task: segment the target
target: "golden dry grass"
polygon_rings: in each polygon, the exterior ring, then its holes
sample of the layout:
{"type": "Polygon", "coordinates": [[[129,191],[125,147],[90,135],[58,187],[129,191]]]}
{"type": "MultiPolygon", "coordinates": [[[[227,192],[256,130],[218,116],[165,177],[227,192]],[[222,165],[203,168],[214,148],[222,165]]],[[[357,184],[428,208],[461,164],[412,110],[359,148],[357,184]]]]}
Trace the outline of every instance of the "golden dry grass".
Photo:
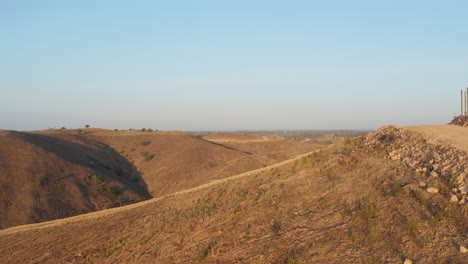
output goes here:
{"type": "Polygon", "coordinates": [[[265,170],[240,177],[221,181],[175,195],[147,202],[140,206],[130,206],[128,210],[122,208],[116,213],[40,228],[35,228],[14,233],[0,232],[0,262],[11,263],[39,262],[44,263],[287,263],[402,263],[406,257],[420,263],[464,263],[466,256],[458,252],[458,245],[467,241],[468,230],[466,223],[468,213],[465,207],[451,204],[441,195],[431,195],[419,188],[418,183],[423,176],[404,166],[399,162],[386,159],[385,145],[375,149],[366,147],[362,139],[355,139],[265,170]]]}

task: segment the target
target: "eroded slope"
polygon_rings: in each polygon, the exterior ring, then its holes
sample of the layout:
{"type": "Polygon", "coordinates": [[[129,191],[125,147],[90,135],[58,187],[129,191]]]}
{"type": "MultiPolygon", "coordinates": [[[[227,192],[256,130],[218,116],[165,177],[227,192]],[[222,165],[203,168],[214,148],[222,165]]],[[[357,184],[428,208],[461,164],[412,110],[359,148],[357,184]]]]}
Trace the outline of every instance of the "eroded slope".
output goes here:
{"type": "Polygon", "coordinates": [[[135,167],[113,150],[101,143],[75,135],[62,134],[53,136],[0,130],[0,228],[61,218],[141,201],[150,197],[144,185],[140,184],[140,176],[135,167]]]}

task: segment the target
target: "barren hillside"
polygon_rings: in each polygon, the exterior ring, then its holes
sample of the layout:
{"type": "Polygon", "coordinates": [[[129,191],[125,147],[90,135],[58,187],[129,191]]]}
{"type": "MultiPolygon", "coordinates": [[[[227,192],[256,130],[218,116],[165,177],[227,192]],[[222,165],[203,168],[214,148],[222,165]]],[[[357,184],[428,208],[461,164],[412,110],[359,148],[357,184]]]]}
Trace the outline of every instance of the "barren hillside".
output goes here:
{"type": "Polygon", "coordinates": [[[136,168],[112,149],[99,142],[76,135],[58,134],[53,136],[0,130],[0,228],[60,218],[128,204],[147,199],[149,195],[136,168]]]}
{"type": "MultiPolygon", "coordinates": [[[[458,155],[456,146],[449,142],[438,142],[447,148],[447,156],[433,157],[433,161],[407,155],[408,148],[417,153],[433,136],[422,135],[418,130],[385,127],[363,138],[354,139],[272,166],[220,180],[137,204],[32,226],[22,226],[0,231],[0,262],[5,263],[262,263],[402,263],[407,259],[417,263],[466,263],[467,254],[462,252],[468,240],[468,213],[466,203],[450,201],[450,182],[442,172],[436,177],[431,174],[436,166],[454,160],[449,155],[458,155]],[[410,165],[418,160],[420,165],[410,165]],[[433,167],[423,167],[427,163],[433,167]],[[431,187],[439,190],[433,192],[431,187]]],[[[461,163],[467,156],[459,156],[461,163]]]]}
{"type": "Polygon", "coordinates": [[[35,223],[128,204],[190,188],[212,181],[261,167],[325,146],[324,142],[312,141],[302,145],[288,139],[277,142],[264,141],[262,147],[253,153],[205,140],[182,132],[159,132],[113,131],[100,129],[60,130],[51,129],[29,133],[9,131],[2,131],[0,135],[0,187],[2,191],[0,195],[0,229],[21,224],[35,223]],[[277,148],[278,143],[282,148],[277,148]]]}
{"type": "MultiPolygon", "coordinates": [[[[261,148],[257,148],[254,152],[251,148],[244,148],[239,145],[225,143],[214,140],[207,140],[181,132],[134,132],[97,131],[96,133],[90,133],[86,136],[105,143],[120,153],[136,166],[141,173],[149,191],[155,197],[194,187],[215,179],[219,179],[266,166],[328,145],[318,140],[309,141],[305,144],[299,144],[292,140],[262,140],[261,148]],[[150,155],[155,155],[147,162],[141,152],[146,152],[150,155]]],[[[247,135],[239,135],[230,133],[222,135],[224,140],[243,138],[245,140],[257,136],[247,135]]],[[[250,141],[246,141],[247,145],[251,146],[250,141]]]]}

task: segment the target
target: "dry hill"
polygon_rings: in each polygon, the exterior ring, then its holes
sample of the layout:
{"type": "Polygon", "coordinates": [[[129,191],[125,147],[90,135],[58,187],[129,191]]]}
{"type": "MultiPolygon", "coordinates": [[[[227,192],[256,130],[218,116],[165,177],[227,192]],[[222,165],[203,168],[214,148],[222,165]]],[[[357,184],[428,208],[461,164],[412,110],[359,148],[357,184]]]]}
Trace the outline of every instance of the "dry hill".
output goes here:
{"type": "MultiPolygon", "coordinates": [[[[400,263],[409,258],[415,263],[466,263],[467,255],[460,251],[468,239],[468,212],[466,203],[449,201],[451,183],[442,172],[436,178],[432,175],[435,165],[442,165],[450,156],[434,157],[411,166],[408,161],[418,156],[405,156],[408,141],[415,152],[432,138],[416,130],[387,127],[372,133],[366,138],[353,139],[310,154],[261,169],[220,180],[137,204],[32,226],[22,226],[0,231],[0,262],[5,263],[256,263],[400,263]],[[433,192],[431,188],[437,188],[439,192],[433,192]]],[[[453,146],[451,142],[439,141],[450,150],[453,146]]]]}
{"type": "Polygon", "coordinates": [[[52,135],[47,135],[9,131],[0,131],[0,228],[66,217],[141,201],[150,197],[140,179],[140,175],[134,166],[109,147],[99,142],[81,136],[61,133],[52,135]]]}
{"type": "MultiPolygon", "coordinates": [[[[152,195],[156,197],[201,185],[215,179],[219,179],[269,165],[309,151],[324,147],[328,144],[319,140],[314,140],[301,144],[296,141],[287,139],[275,140],[264,139],[260,148],[253,149],[202,138],[181,132],[152,132],[122,131],[118,132],[101,130],[85,135],[106,144],[120,153],[136,166],[141,173],[143,179],[152,195]],[[149,160],[145,160],[144,152],[153,157],[149,160]]],[[[222,138],[227,141],[242,138],[250,146],[252,142],[247,140],[257,136],[249,135],[241,135],[230,133],[225,133],[222,138]]]]}
{"type": "Polygon", "coordinates": [[[10,131],[2,131],[0,135],[0,189],[0,229],[16,225],[39,222],[75,215],[132,203],[193,187],[218,179],[265,166],[327,145],[319,141],[311,141],[303,145],[289,139],[275,142],[264,141],[262,147],[253,153],[209,141],[181,132],[110,131],[101,129],[63,130],[50,129],[31,133],[25,133],[10,131]],[[277,148],[278,143],[282,148],[277,148]]]}

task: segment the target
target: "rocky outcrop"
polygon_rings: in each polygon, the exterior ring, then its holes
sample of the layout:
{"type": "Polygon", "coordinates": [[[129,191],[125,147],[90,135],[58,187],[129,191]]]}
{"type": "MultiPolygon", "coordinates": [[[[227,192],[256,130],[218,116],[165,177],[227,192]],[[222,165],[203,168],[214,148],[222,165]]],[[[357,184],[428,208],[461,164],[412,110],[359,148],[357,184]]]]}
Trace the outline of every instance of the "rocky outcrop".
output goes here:
{"type": "MultiPolygon", "coordinates": [[[[445,183],[448,190],[447,199],[453,202],[457,199],[458,204],[466,204],[468,199],[468,156],[466,152],[440,140],[434,139],[417,132],[407,129],[395,126],[385,126],[367,135],[367,144],[370,146],[385,149],[388,153],[388,158],[394,160],[400,160],[406,165],[413,168],[418,172],[428,178],[432,177],[436,178],[440,177],[441,182],[445,183]]],[[[426,190],[431,193],[438,193],[436,192],[430,187],[426,190]]]]}
{"type": "Polygon", "coordinates": [[[468,116],[458,116],[454,118],[449,124],[454,125],[462,126],[464,127],[468,127],[468,116]]]}

